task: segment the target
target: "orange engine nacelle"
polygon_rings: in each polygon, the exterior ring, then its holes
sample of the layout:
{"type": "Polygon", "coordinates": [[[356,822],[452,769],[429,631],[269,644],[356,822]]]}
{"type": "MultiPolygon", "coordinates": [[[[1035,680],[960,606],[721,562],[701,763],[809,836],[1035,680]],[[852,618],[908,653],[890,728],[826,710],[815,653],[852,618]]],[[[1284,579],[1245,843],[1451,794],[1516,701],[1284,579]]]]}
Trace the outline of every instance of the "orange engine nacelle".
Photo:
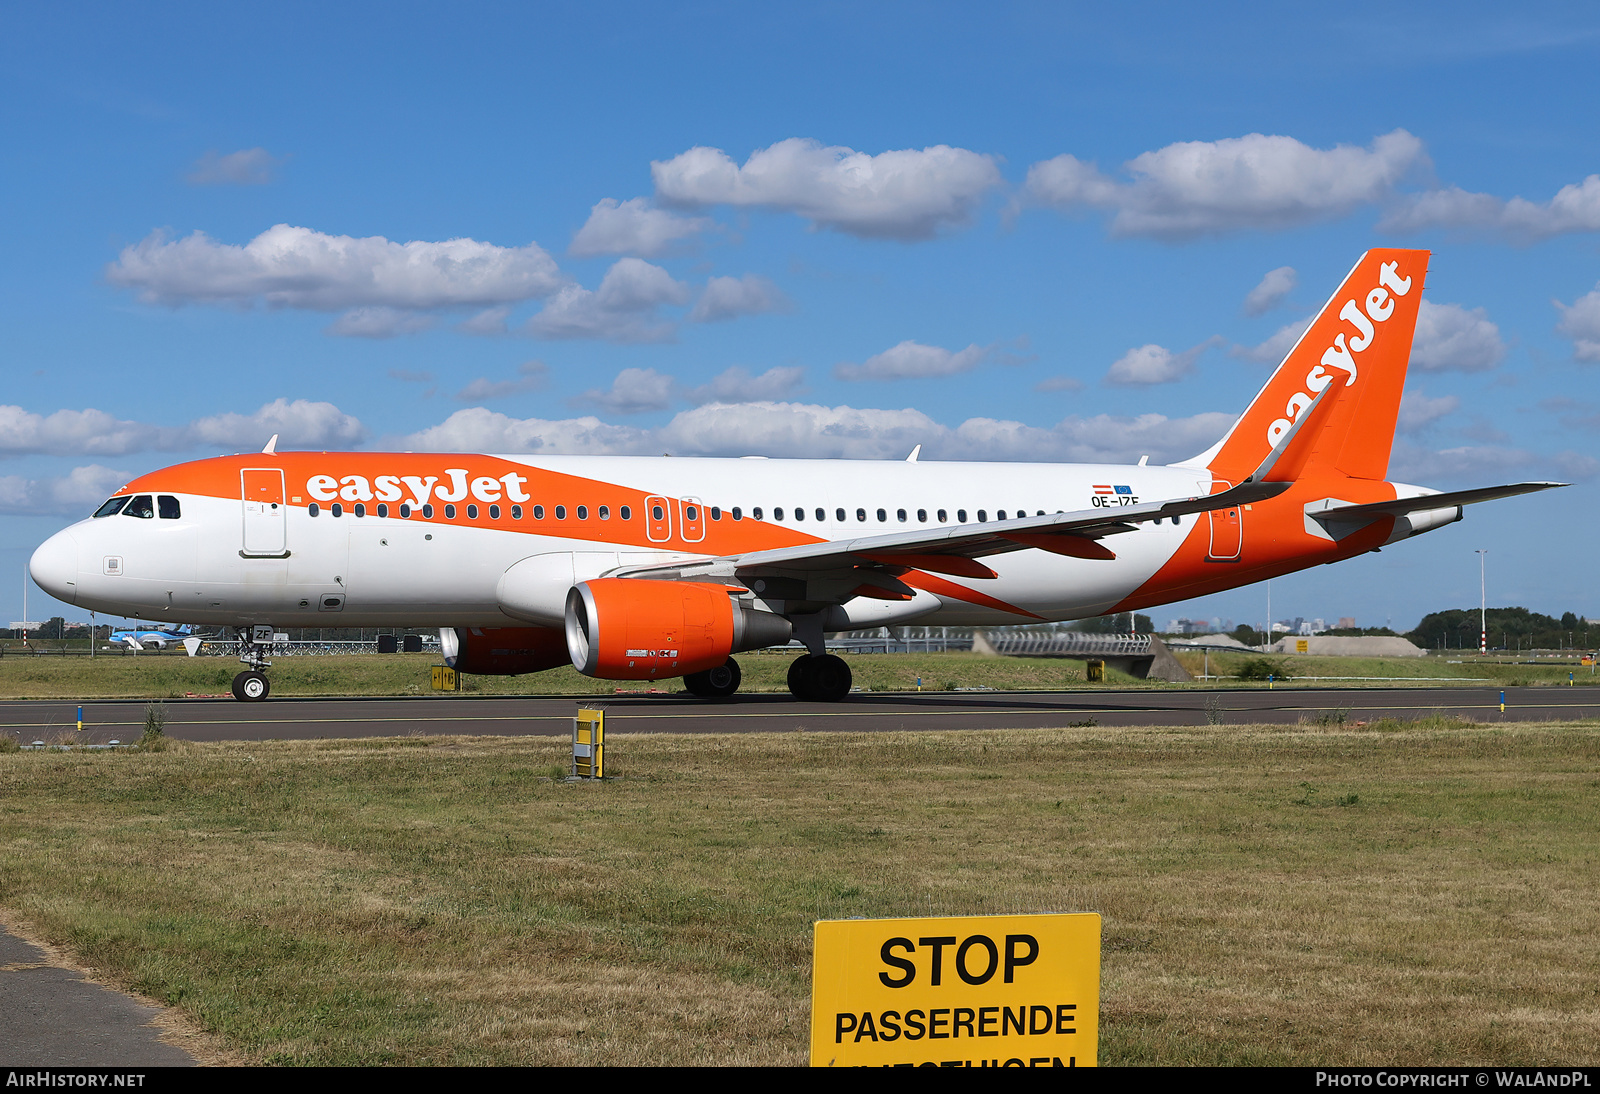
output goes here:
{"type": "Polygon", "coordinates": [[[561,631],[554,628],[522,627],[497,628],[445,628],[440,631],[441,651],[447,665],[461,672],[484,675],[517,675],[555,668],[568,663],[566,645],[561,631]]]}
{"type": "Polygon", "coordinates": [[[687,675],[723,665],[731,653],[787,642],[793,630],[788,620],[764,611],[750,611],[733,602],[728,588],[718,584],[603,578],[580,583],[568,592],[566,611],[566,645],[572,664],[585,675],[603,679],[655,679],[687,675]]]}

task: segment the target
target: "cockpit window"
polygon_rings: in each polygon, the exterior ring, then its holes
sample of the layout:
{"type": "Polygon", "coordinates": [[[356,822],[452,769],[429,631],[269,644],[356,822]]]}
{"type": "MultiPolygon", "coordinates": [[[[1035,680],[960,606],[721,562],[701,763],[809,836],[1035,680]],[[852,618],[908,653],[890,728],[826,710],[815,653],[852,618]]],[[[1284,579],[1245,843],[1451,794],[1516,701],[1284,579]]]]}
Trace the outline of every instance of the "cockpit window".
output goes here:
{"type": "Polygon", "coordinates": [[[160,519],[181,519],[180,501],[175,497],[161,494],[158,498],[158,511],[160,519]]]}
{"type": "Polygon", "coordinates": [[[152,496],[148,495],[139,495],[131,498],[127,506],[122,510],[122,515],[147,519],[153,518],[155,514],[152,496]]]}
{"type": "Polygon", "coordinates": [[[107,501],[93,514],[94,518],[99,518],[117,514],[127,503],[129,499],[126,495],[112,498],[107,501]]]}

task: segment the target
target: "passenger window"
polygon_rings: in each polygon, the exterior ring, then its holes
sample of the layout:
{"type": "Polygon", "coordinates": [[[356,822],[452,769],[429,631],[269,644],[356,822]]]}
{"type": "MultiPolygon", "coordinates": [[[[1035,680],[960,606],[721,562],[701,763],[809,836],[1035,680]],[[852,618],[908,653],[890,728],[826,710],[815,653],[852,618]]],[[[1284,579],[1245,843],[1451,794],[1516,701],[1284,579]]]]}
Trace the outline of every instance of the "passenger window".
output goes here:
{"type": "Polygon", "coordinates": [[[722,510],[716,506],[712,506],[709,510],[710,516],[713,521],[720,521],[722,517],[722,510]]]}
{"type": "Polygon", "coordinates": [[[631,507],[625,505],[620,507],[619,514],[621,520],[626,521],[631,520],[631,507]]]}
{"type": "Polygon", "coordinates": [[[886,510],[879,508],[876,512],[878,523],[886,522],[887,518],[886,510]]]}
{"type": "Polygon", "coordinates": [[[587,506],[583,505],[576,506],[576,515],[578,520],[587,520],[589,515],[587,506]]]}
{"type": "Polygon", "coordinates": [[[342,516],[343,512],[342,503],[336,502],[331,505],[330,510],[332,516],[336,518],[342,516]]]}
{"type": "Polygon", "coordinates": [[[610,511],[609,506],[601,505],[598,509],[598,516],[600,520],[610,520],[610,511]]]}
{"type": "Polygon", "coordinates": [[[491,505],[489,509],[489,517],[493,520],[499,520],[501,515],[501,510],[499,505],[491,505]]]}
{"type": "Polygon", "coordinates": [[[434,508],[430,502],[422,507],[423,518],[430,519],[434,516],[434,508]]]}
{"type": "Polygon", "coordinates": [[[399,509],[399,516],[403,519],[408,519],[411,513],[411,506],[407,503],[402,503],[399,509]]]}
{"type": "Polygon", "coordinates": [[[858,508],[856,512],[856,519],[860,522],[865,522],[867,519],[867,514],[865,509],[858,508]]]}
{"type": "Polygon", "coordinates": [[[986,522],[987,518],[987,514],[985,510],[977,510],[977,522],[986,522]]]}
{"type": "Polygon", "coordinates": [[[961,509],[957,511],[957,523],[964,524],[968,522],[967,510],[961,509]]]}
{"type": "Polygon", "coordinates": [[[308,515],[312,517],[317,517],[320,512],[320,507],[318,503],[313,502],[308,505],[308,515]]]}
{"type": "Polygon", "coordinates": [[[817,521],[821,522],[826,520],[826,511],[820,507],[815,510],[814,515],[817,521]]]}
{"type": "Polygon", "coordinates": [[[1172,518],[1172,523],[1176,526],[1181,525],[1181,517],[1175,514],[1172,518]]]}
{"type": "Polygon", "coordinates": [[[731,511],[731,516],[734,521],[742,521],[743,516],[741,507],[734,507],[731,511]]]}
{"type": "Polygon", "coordinates": [[[948,523],[947,511],[943,509],[937,510],[937,521],[941,524],[948,523]]]}
{"type": "Polygon", "coordinates": [[[1006,510],[998,510],[996,514],[996,520],[1003,521],[1007,519],[1006,510]]]}
{"type": "Polygon", "coordinates": [[[758,521],[763,519],[763,509],[760,507],[755,507],[752,512],[753,519],[758,520],[758,521]]]}
{"type": "Polygon", "coordinates": [[[388,506],[386,503],[379,503],[376,508],[376,515],[380,518],[387,518],[389,513],[388,506]]]}
{"type": "Polygon", "coordinates": [[[519,520],[523,519],[523,511],[521,505],[513,505],[511,508],[511,518],[514,520],[519,520]]]}
{"type": "Polygon", "coordinates": [[[105,502],[92,516],[96,518],[104,517],[117,514],[129,500],[127,496],[114,497],[105,502]]]}
{"type": "Polygon", "coordinates": [[[151,495],[140,495],[132,498],[122,513],[122,515],[144,519],[154,518],[155,514],[151,495]]]}
{"type": "MultiPolygon", "coordinates": [[[[446,519],[454,519],[456,515],[456,508],[454,504],[446,504],[444,511],[444,515],[446,519]]],[[[335,515],[337,515],[338,506],[335,504],[335,515]]]]}
{"type": "Polygon", "coordinates": [[[353,507],[354,516],[358,518],[364,518],[366,514],[365,504],[357,502],[353,507]]]}
{"type": "Polygon", "coordinates": [[[554,513],[555,519],[560,520],[566,519],[566,508],[562,505],[557,505],[554,509],[554,513]]]}
{"type": "Polygon", "coordinates": [[[180,519],[181,513],[179,500],[175,497],[161,494],[158,498],[158,511],[160,519],[180,519]]]}
{"type": "Polygon", "coordinates": [[[773,520],[781,522],[784,518],[784,510],[780,507],[778,507],[773,510],[773,520]]]}
{"type": "Polygon", "coordinates": [[[544,519],[545,513],[543,505],[535,505],[533,509],[533,519],[540,520],[544,519]]]}
{"type": "Polygon", "coordinates": [[[897,509],[897,520],[903,523],[907,521],[907,511],[904,509],[897,509]]]}
{"type": "Polygon", "coordinates": [[[835,515],[836,522],[841,523],[846,522],[847,516],[846,511],[842,508],[837,508],[835,515]]]}
{"type": "Polygon", "coordinates": [[[684,517],[687,522],[696,522],[699,518],[698,507],[693,505],[686,505],[684,508],[684,517]]]}
{"type": "Polygon", "coordinates": [[[805,510],[801,507],[797,507],[794,511],[794,519],[797,523],[805,520],[805,510]]]}
{"type": "Polygon", "coordinates": [[[659,505],[654,505],[651,511],[651,518],[658,522],[664,520],[664,508],[659,505]]]}
{"type": "Polygon", "coordinates": [[[927,512],[924,508],[917,510],[917,519],[919,523],[927,523],[927,512]]]}

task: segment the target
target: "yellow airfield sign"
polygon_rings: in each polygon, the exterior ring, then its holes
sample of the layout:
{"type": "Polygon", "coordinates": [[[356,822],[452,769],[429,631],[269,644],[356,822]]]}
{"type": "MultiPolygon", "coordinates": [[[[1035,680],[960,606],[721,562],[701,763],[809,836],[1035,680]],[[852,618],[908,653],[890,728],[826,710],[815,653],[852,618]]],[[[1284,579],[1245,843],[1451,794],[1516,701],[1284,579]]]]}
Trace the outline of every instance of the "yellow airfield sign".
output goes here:
{"type": "Polygon", "coordinates": [[[813,1066],[928,1066],[1047,1067],[1094,1066],[1097,1058],[1101,922],[1098,913],[820,921],[815,924],[813,971],[811,1062],[813,1066]]]}

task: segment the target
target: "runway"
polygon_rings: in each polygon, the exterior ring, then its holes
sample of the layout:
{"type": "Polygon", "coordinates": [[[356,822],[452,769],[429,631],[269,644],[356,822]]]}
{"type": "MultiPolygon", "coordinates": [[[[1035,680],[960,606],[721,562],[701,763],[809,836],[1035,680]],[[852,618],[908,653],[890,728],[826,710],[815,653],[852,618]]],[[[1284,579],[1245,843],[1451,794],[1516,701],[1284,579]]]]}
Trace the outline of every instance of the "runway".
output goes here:
{"type": "MultiPolygon", "coordinates": [[[[1229,724],[1293,724],[1341,711],[1348,723],[1390,717],[1409,719],[1440,713],[1483,722],[1600,719],[1600,687],[1507,688],[1505,714],[1500,711],[1500,689],[1491,687],[1291,689],[1105,691],[854,694],[837,704],[797,702],[787,695],[754,694],[717,702],[676,695],[565,697],[276,698],[253,704],[224,699],[166,700],[167,735],[197,741],[346,738],[414,735],[568,735],[575,710],[582,705],[604,706],[609,733],[855,732],[1041,728],[1087,724],[1103,726],[1203,726],[1214,720],[1229,724]]],[[[76,732],[76,702],[56,700],[0,701],[0,731],[25,744],[38,740],[100,744],[135,741],[143,730],[146,701],[84,701],[84,731],[76,732]]]]}

